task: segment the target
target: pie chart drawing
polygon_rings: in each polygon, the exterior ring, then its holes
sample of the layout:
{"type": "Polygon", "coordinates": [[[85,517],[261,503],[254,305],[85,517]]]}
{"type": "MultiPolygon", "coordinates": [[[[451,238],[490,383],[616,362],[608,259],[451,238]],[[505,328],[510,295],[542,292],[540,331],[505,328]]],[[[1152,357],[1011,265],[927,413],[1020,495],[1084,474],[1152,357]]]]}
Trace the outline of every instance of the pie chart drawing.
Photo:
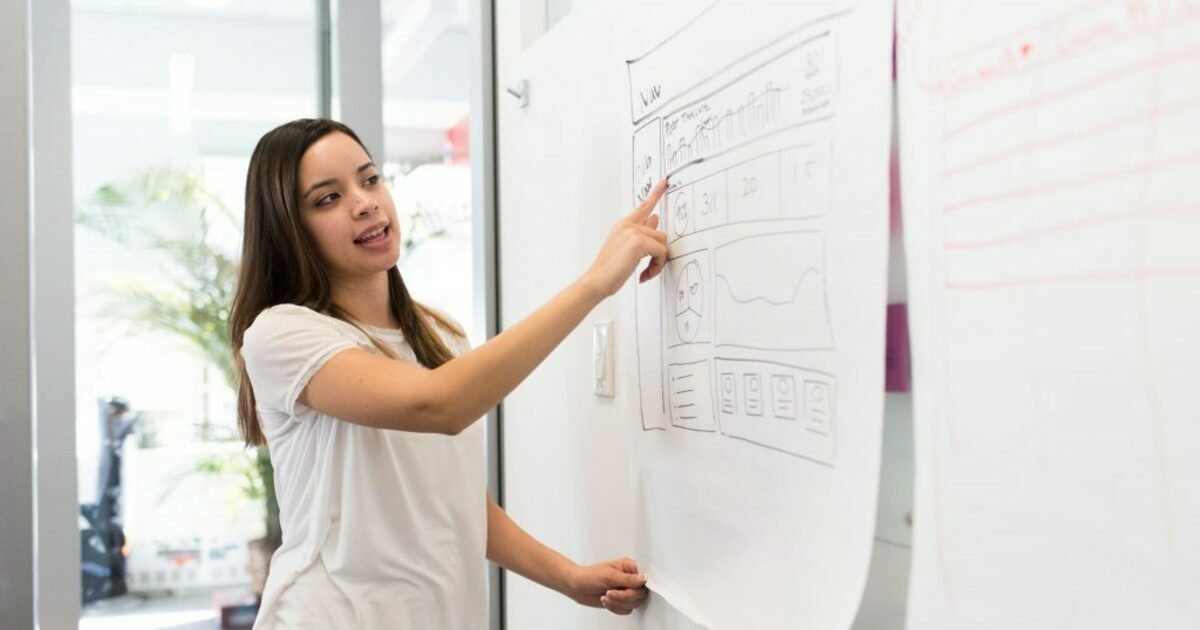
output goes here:
{"type": "Polygon", "coordinates": [[[678,275],[675,290],[675,312],[676,328],[680,339],[685,342],[694,341],[700,328],[703,317],[704,289],[704,280],[702,271],[698,262],[694,260],[684,266],[678,275]]]}

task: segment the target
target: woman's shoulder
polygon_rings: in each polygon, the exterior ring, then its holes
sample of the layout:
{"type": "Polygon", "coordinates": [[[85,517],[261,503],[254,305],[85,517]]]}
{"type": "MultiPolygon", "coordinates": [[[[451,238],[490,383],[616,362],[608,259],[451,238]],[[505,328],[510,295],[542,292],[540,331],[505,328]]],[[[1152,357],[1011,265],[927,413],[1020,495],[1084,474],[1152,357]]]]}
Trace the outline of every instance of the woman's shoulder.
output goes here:
{"type": "Polygon", "coordinates": [[[329,320],[335,319],[309,307],[287,303],[271,306],[261,311],[255,318],[246,332],[250,335],[251,331],[284,327],[329,326],[329,320]]]}
{"type": "Polygon", "coordinates": [[[348,338],[357,342],[362,334],[352,326],[333,317],[306,306],[288,303],[271,306],[261,311],[244,333],[244,346],[253,347],[258,342],[269,344],[283,336],[289,336],[299,333],[304,333],[348,338]]]}

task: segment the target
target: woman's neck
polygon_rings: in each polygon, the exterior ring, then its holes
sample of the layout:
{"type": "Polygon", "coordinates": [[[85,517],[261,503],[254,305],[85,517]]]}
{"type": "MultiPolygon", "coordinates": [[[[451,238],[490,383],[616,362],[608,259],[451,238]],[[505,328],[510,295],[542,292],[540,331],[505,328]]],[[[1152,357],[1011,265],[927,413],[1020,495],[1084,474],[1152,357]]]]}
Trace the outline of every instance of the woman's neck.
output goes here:
{"type": "Polygon", "coordinates": [[[361,323],[386,328],[396,328],[400,325],[394,318],[391,311],[387,272],[382,272],[368,277],[349,279],[334,279],[332,283],[332,301],[351,318],[361,323]]]}

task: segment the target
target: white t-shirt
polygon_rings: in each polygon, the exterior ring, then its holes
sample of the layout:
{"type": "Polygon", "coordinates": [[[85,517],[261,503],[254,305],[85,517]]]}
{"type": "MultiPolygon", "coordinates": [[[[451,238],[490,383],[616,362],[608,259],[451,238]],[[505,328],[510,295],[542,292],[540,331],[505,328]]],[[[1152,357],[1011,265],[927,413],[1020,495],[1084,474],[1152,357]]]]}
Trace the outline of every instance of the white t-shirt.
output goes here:
{"type": "MultiPolygon", "coordinates": [[[[320,628],[473,629],[487,626],[486,559],[486,482],[482,424],[477,422],[457,436],[404,432],[366,427],[327,416],[296,401],[314,374],[336,353],[353,347],[379,353],[366,335],[348,323],[301,306],[281,305],[264,310],[245,332],[242,353],[273,462],[284,543],[273,557],[256,628],[302,627],[320,628]],[[301,617],[303,626],[286,620],[301,617]]],[[[365,326],[377,339],[392,346],[399,357],[417,363],[401,331],[365,326]]],[[[468,343],[443,330],[442,337],[455,354],[465,351],[468,343]]]]}

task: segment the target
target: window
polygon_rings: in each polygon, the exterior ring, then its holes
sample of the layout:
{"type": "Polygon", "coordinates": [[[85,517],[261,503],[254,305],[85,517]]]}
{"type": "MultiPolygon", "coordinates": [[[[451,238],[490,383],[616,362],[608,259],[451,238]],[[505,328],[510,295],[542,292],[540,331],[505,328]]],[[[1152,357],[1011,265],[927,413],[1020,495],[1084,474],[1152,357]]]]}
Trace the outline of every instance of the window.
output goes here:
{"type": "MultiPolygon", "coordinates": [[[[264,504],[246,485],[254,467],[237,434],[235,399],[219,355],[221,337],[201,334],[211,322],[196,314],[221,308],[200,298],[219,298],[233,286],[207,287],[196,279],[230,278],[210,269],[218,256],[233,260],[239,252],[245,172],[252,149],[262,133],[289,119],[317,115],[316,3],[281,0],[74,0],[72,4],[73,126],[76,227],[77,347],[76,352],[79,503],[98,506],[114,460],[106,434],[135,417],[117,467],[121,490],[115,508],[124,531],[125,584],[132,593],[246,586],[247,541],[264,535],[264,504]]],[[[103,557],[88,561],[85,543],[84,600],[103,597],[103,557]]],[[[197,596],[202,614],[216,615],[208,593],[197,596]]],[[[146,624],[172,625],[167,617],[146,624]]],[[[84,628],[94,611],[85,608],[84,628]]],[[[196,620],[192,609],[180,621],[196,620]]]]}
{"type": "MultiPolygon", "coordinates": [[[[413,299],[443,310],[461,323],[467,331],[474,331],[473,253],[468,113],[470,105],[469,50],[466,4],[459,2],[412,3],[383,0],[382,57],[384,108],[384,172],[390,181],[399,216],[404,244],[399,266],[413,299]]],[[[484,340],[471,339],[476,345],[484,340]]]]}

